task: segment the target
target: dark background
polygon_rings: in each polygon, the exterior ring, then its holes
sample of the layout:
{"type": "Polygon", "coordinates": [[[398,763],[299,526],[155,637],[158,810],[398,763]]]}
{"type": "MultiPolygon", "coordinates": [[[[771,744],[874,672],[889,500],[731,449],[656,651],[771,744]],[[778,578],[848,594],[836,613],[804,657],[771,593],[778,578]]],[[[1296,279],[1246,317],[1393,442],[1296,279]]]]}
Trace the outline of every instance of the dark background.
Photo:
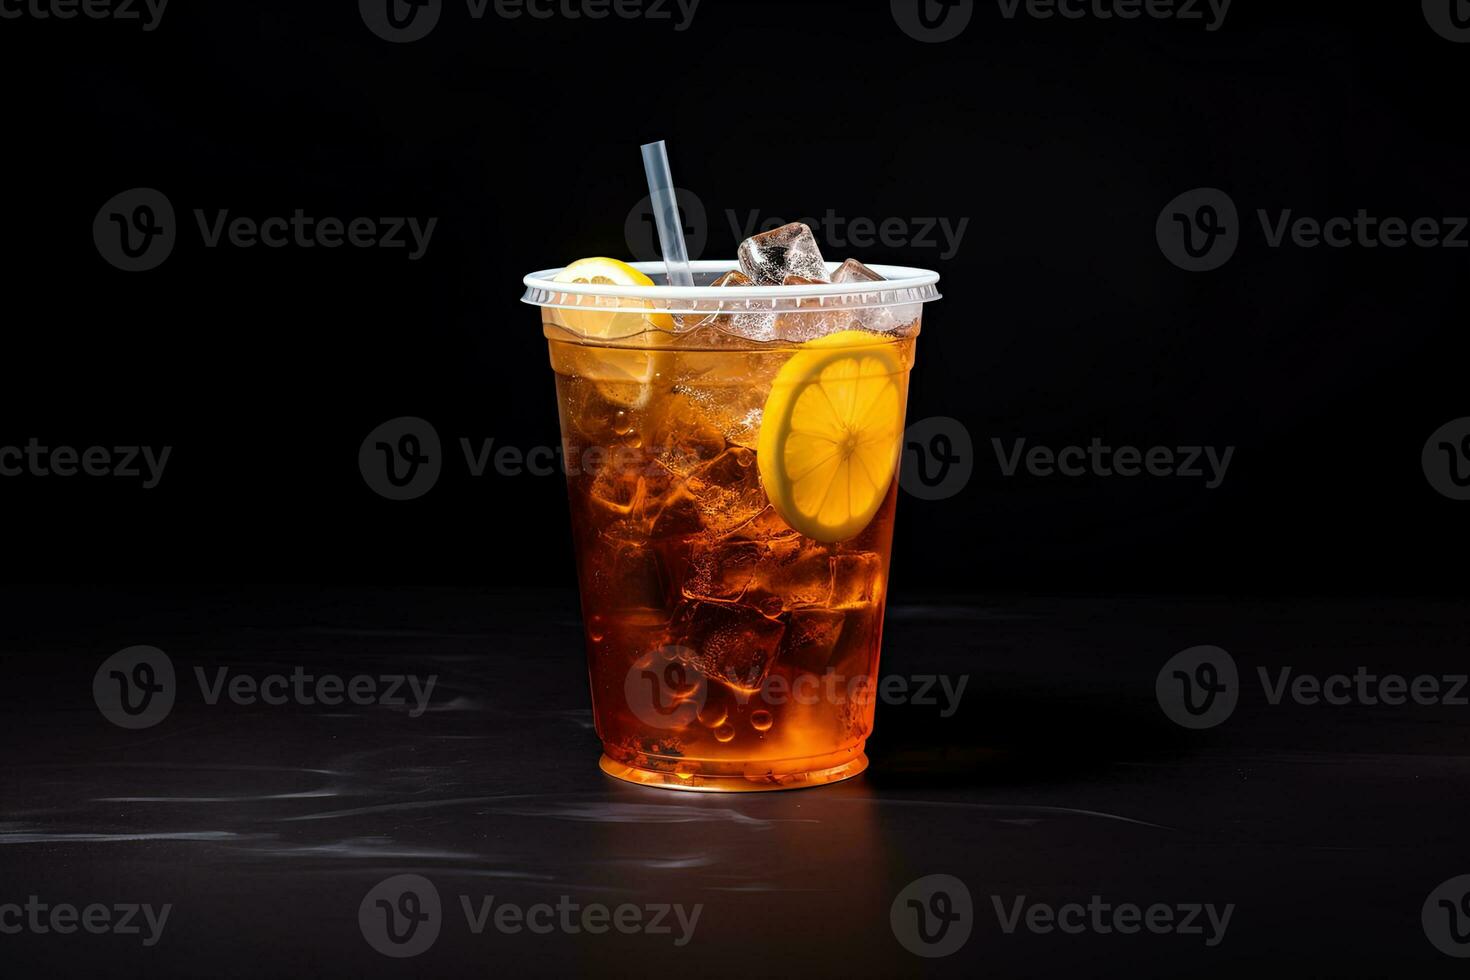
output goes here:
{"type": "Polygon", "coordinates": [[[1234,3],[1218,32],[1199,21],[1005,18],[987,1],[958,39],[925,45],[901,30],[888,4],[704,1],[686,32],[665,21],[471,18],[452,0],[429,37],[400,45],[373,36],[350,0],[169,6],[157,31],[116,21],[0,19],[3,316],[0,326],[0,446],[172,446],[160,486],[110,478],[0,477],[0,716],[0,900],[174,902],[176,919],[152,952],[110,937],[0,936],[0,964],[18,976],[98,970],[141,976],[441,974],[707,976],[1239,975],[1266,962],[1299,975],[1443,975],[1463,970],[1428,942],[1420,907],[1439,884],[1468,872],[1464,706],[1269,703],[1256,673],[1447,675],[1465,671],[1464,524],[1420,464],[1429,434],[1464,415],[1466,250],[1267,247],[1255,212],[1441,219],[1470,213],[1461,95],[1470,51],[1437,35],[1418,5],[1234,3]],[[908,416],[958,418],[974,441],[974,479],[948,500],[901,499],[883,651],[884,676],[969,679],[957,709],[881,703],[864,776],[823,790],[730,797],[657,793],[598,773],[561,477],[468,475],[458,440],[531,448],[558,444],[555,393],[535,310],[520,303],[522,276],[592,254],[626,255],[625,221],[645,191],[638,144],[668,139],[677,177],[708,209],[706,258],[734,256],[736,216],[970,219],[956,256],[923,246],[855,250],[861,260],[938,269],[945,298],[927,308],[908,416]],[[705,903],[707,924],[687,952],[644,937],[447,936],[419,961],[388,960],[367,948],[354,914],[364,893],[389,874],[427,874],[446,896],[705,903]],[[1238,904],[1227,942],[1210,951],[1188,937],[1001,934],[988,907],[993,895],[1062,904],[1097,894],[1111,901],[1238,904]],[[191,684],[196,668],[258,677],[299,668],[322,673],[438,676],[434,710],[206,704],[191,684]],[[427,256],[411,263],[403,250],[203,247],[193,209],[243,216],[437,217],[427,256]],[[1002,476],[990,440],[1031,444],[1236,447],[1222,487],[1190,479],[1002,476]],[[930,962],[908,954],[887,926],[889,904],[909,882],[934,873],[961,877],[976,901],[975,935],[958,955],[930,962]],[[106,657],[135,643],[166,651],[182,679],[174,713],[152,729],[125,732],[100,714],[91,685],[106,657]],[[401,415],[428,419],[444,442],[444,474],[425,497],[393,503],[372,492],[357,467],[364,436],[401,415]],[[1240,209],[1240,248],[1219,270],[1189,274],[1167,261],[1154,234],[1164,205],[1194,187],[1222,188],[1240,209]],[[157,270],[126,274],[103,260],[91,228],[105,201],[139,186],[163,191],[178,214],[179,244],[157,270]],[[1240,666],[1240,707],[1218,728],[1188,731],[1164,717],[1154,685],[1171,654],[1209,643],[1240,666]]]}
{"type": "Polygon", "coordinates": [[[458,439],[527,447],[557,444],[554,392],[534,309],[519,304],[522,275],[592,254],[627,255],[623,222],[645,190],[637,144],[667,138],[679,183],[700,195],[710,212],[707,257],[732,257],[737,240],[726,215],[968,218],[971,222],[953,259],[934,248],[862,249],[861,259],[937,268],[946,299],[928,308],[909,417],[954,416],[973,434],[977,475],[961,495],[941,502],[902,500],[894,588],[1302,593],[1452,593],[1463,541],[1452,503],[1428,486],[1418,456],[1431,431],[1463,413],[1465,251],[1267,248],[1255,209],[1310,215],[1447,216],[1470,212],[1462,182],[1467,133],[1452,108],[1470,53],[1430,31],[1418,6],[1235,4],[1218,32],[1199,22],[1005,19],[987,3],[957,40],[923,45],[899,30],[886,4],[703,2],[686,32],[665,21],[471,18],[454,2],[423,41],[392,45],[369,33],[352,3],[171,5],[155,32],[115,21],[0,20],[6,111],[6,321],[0,445],[172,445],[174,454],[157,489],[109,478],[3,478],[9,581],[572,584],[560,478],[468,476],[458,439]],[[991,438],[1037,443],[1238,447],[1223,486],[1206,492],[1200,480],[1001,477],[991,438]],[[204,248],[192,209],[249,215],[438,217],[427,256],[411,263],[403,251],[204,248]],[[427,497],[397,504],[371,493],[356,468],[358,445],[377,424],[406,414],[429,419],[445,442],[446,472],[427,497]],[[1163,258],[1154,221],[1168,200],[1199,185],[1229,192],[1246,224],[1237,255],[1217,272],[1186,273],[1163,258]],[[134,186],[163,190],[179,213],[179,245],[158,270],[124,274],[98,256],[90,224],[105,200],[134,186]]]}

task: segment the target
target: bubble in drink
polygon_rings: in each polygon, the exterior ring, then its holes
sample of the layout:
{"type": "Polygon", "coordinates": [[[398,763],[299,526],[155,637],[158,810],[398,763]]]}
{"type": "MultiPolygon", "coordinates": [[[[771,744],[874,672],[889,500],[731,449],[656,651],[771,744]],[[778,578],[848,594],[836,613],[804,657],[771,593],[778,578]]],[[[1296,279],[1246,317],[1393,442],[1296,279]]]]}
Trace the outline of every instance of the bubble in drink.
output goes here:
{"type": "Polygon", "coordinates": [[[697,717],[700,723],[708,728],[719,728],[725,725],[728,719],[728,710],[724,703],[711,700],[698,712],[697,717]]]}

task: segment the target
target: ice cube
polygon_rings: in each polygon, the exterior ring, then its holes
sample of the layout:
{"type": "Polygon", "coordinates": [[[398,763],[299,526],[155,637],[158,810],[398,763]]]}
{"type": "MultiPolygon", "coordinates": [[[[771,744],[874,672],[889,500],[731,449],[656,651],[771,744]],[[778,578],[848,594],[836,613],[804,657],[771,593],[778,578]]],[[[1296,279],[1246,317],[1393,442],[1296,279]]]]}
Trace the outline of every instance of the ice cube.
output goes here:
{"type": "Polygon", "coordinates": [[[855,325],[861,329],[881,333],[892,333],[897,332],[913,323],[919,317],[919,307],[915,304],[898,306],[876,307],[855,310],[855,325]]]}
{"type": "Polygon", "coordinates": [[[644,515],[648,498],[648,488],[646,480],[635,469],[609,466],[604,466],[596,472],[588,489],[589,496],[595,507],[605,511],[598,516],[600,522],[622,517],[640,518],[644,515]]]}
{"type": "Polygon", "coordinates": [[[778,285],[783,283],[789,274],[820,282],[829,282],[825,264],[811,229],[803,223],[792,223],[747,239],[739,246],[740,270],[758,285],[778,285]]]}
{"type": "Polygon", "coordinates": [[[679,590],[661,556],[649,543],[646,529],[614,525],[601,529],[594,544],[585,551],[581,569],[581,584],[588,606],[619,618],[657,619],[667,624],[676,600],[680,599],[679,590]]]}
{"type": "Polygon", "coordinates": [[[636,399],[639,394],[626,385],[599,381],[587,376],[563,376],[558,379],[564,393],[564,418],[570,421],[577,446],[590,445],[609,448],[627,444],[636,438],[636,399]]]}
{"type": "Polygon", "coordinates": [[[698,407],[707,423],[715,427],[730,444],[756,450],[763,418],[765,404],[775,378],[784,362],[781,357],[755,352],[740,354],[717,352],[689,353],[681,359],[687,362],[688,382],[681,386],[690,400],[698,407]]]}
{"type": "Polygon", "coordinates": [[[832,273],[831,282],[835,284],[847,283],[884,281],[884,278],[857,260],[849,258],[832,273]]]}
{"type": "Polygon", "coordinates": [[[845,614],[844,626],[832,652],[828,667],[845,678],[872,677],[877,666],[881,629],[881,611],[874,608],[865,610],[855,610],[845,614]]]}
{"type": "MultiPolygon", "coordinates": [[[[858,328],[881,333],[893,332],[909,325],[919,316],[920,311],[918,305],[906,305],[879,307],[854,310],[854,325],[858,328]]],[[[861,283],[886,281],[883,277],[857,260],[849,258],[832,274],[832,283],[861,283]]]]}
{"type": "MultiPolygon", "coordinates": [[[[798,310],[784,312],[778,316],[775,331],[779,339],[795,342],[804,342],[852,328],[855,322],[854,311],[838,308],[824,307],[818,298],[808,298],[800,301],[798,310]]],[[[815,281],[802,276],[789,275],[784,281],[785,286],[820,284],[815,281]]]]}
{"type": "Polygon", "coordinates": [[[838,311],[827,313],[788,313],[782,315],[775,332],[780,339],[796,343],[802,343],[853,328],[856,320],[849,314],[845,316],[832,315],[838,311]]]}
{"type": "Polygon", "coordinates": [[[802,536],[793,529],[779,516],[774,507],[768,506],[748,521],[731,530],[728,535],[733,539],[757,541],[773,546],[786,544],[802,536]]]}
{"type": "Polygon", "coordinates": [[[670,641],[685,649],[680,656],[707,676],[743,691],[758,690],[772,666],[786,628],[784,623],[770,618],[753,609],[738,605],[689,600],[680,605],[670,626],[670,641]]]}
{"type": "Polygon", "coordinates": [[[674,376],[680,383],[698,379],[714,371],[726,375],[732,373],[729,351],[745,351],[751,349],[748,340],[737,333],[733,324],[734,314],[709,314],[706,322],[687,331],[680,335],[680,349],[675,352],[676,362],[674,376]]]}
{"type": "Polygon", "coordinates": [[[648,533],[655,538],[678,537],[697,533],[703,529],[700,509],[686,483],[679,482],[665,495],[651,511],[651,520],[648,533]]]}
{"type": "Polygon", "coordinates": [[[831,663],[846,617],[844,612],[820,609],[809,609],[792,613],[779,653],[779,663],[794,670],[817,674],[824,674],[831,663]]]}
{"type": "Polygon", "coordinates": [[[750,350],[750,341],[765,342],[776,339],[774,327],[777,317],[775,313],[754,311],[704,315],[703,319],[681,332],[681,346],[696,348],[704,352],[723,350],[750,350]]]}
{"type": "Polygon", "coordinates": [[[850,552],[836,555],[832,560],[833,572],[831,598],[831,607],[838,609],[854,609],[871,608],[881,600],[883,587],[882,560],[878,554],[871,552],[850,552]]]}
{"type": "MultiPolygon", "coordinates": [[[[706,312],[685,314],[674,314],[675,329],[677,333],[687,335],[693,331],[719,326],[722,321],[729,319],[729,315],[706,312]]],[[[729,270],[708,285],[712,287],[733,287],[753,285],[752,280],[739,270],[729,270]]]]}
{"type": "Polygon", "coordinates": [[[828,606],[833,592],[832,563],[829,549],[807,538],[797,537],[770,543],[768,547],[768,558],[761,570],[764,588],[779,598],[784,609],[789,610],[828,606]]]}
{"type": "Polygon", "coordinates": [[[611,547],[610,580],[607,584],[616,602],[611,608],[657,610],[667,606],[671,591],[670,579],[657,553],[646,544],[611,547]]]}
{"type": "Polygon", "coordinates": [[[759,342],[767,342],[778,339],[776,331],[777,315],[769,312],[744,312],[731,315],[729,323],[730,331],[747,340],[759,342]]]}
{"type": "Polygon", "coordinates": [[[755,542],[718,541],[707,547],[697,546],[681,586],[682,595],[687,599],[733,603],[741,602],[755,580],[757,568],[764,554],[764,548],[755,542]]]}
{"type": "MultiPolygon", "coordinates": [[[[768,341],[776,338],[774,330],[776,315],[771,313],[741,312],[675,314],[676,332],[681,334],[684,344],[715,349],[742,346],[749,340],[768,341]]],[[[752,279],[739,270],[730,270],[711,283],[709,287],[734,287],[755,285],[752,279]]]]}
{"type": "Polygon", "coordinates": [[[754,451],[736,446],[690,474],[689,486],[705,528],[717,535],[722,535],[746,523],[766,508],[769,502],[761,485],[754,451]]]}
{"type": "MultiPolygon", "coordinates": [[[[739,312],[721,316],[720,325],[726,326],[729,331],[741,338],[762,341],[774,339],[775,316],[771,313],[759,312],[739,312]]],[[[713,285],[740,286],[756,285],[751,278],[738,270],[733,270],[725,275],[713,285]]]]}
{"type": "Polygon", "coordinates": [[[764,398],[761,389],[720,387],[696,389],[690,396],[700,406],[709,422],[716,426],[730,444],[749,449],[756,449],[764,410],[764,398]]]}
{"type": "Polygon", "coordinates": [[[709,421],[705,412],[689,398],[687,392],[661,402],[662,411],[652,427],[648,450],[654,454],[658,462],[676,477],[685,477],[699,467],[716,458],[727,448],[723,434],[709,421]]]}

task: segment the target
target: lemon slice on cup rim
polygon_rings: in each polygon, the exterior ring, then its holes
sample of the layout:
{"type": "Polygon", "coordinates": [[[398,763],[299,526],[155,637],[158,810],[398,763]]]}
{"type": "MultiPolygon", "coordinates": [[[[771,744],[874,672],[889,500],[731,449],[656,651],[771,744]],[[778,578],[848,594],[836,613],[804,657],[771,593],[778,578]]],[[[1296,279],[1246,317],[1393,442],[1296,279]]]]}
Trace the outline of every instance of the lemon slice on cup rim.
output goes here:
{"type": "MultiPolygon", "coordinates": [[[[585,349],[584,374],[597,385],[602,395],[619,406],[634,409],[645,407],[651,397],[652,386],[667,369],[668,354],[662,351],[627,347],[589,347],[585,349]]],[[[550,312],[553,322],[579,337],[593,342],[622,340],[635,337],[643,348],[662,347],[669,343],[674,327],[672,316],[666,313],[647,313],[632,309],[570,309],[552,308],[550,312]]],[[[622,261],[605,257],[579,259],[554,276],[554,282],[650,287],[656,285],[648,276],[622,261]]]]}
{"type": "Polygon", "coordinates": [[[773,507],[792,528],[820,542],[833,543],[854,537],[870,523],[887,494],[898,468],[904,420],[903,367],[893,342],[863,331],[845,330],[806,343],[778,372],[765,405],[757,455],[760,476],[773,507]]]}
{"type": "MultiPolygon", "coordinates": [[[[670,315],[637,312],[636,308],[626,311],[610,309],[554,309],[559,323],[581,336],[591,339],[620,339],[644,333],[650,326],[666,332],[673,331],[673,321],[670,315]]],[[[652,279],[623,261],[605,257],[591,257],[573,262],[554,277],[553,282],[648,287],[656,286],[652,279]]]]}

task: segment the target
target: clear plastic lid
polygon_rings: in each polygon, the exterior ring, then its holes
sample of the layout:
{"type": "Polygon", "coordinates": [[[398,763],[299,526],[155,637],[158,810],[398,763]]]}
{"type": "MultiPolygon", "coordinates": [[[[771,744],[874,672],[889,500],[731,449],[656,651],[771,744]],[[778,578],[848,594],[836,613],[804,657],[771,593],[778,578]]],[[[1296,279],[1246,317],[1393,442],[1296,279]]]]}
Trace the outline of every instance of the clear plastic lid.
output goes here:
{"type": "MultiPolygon", "coordinates": [[[[691,262],[696,285],[692,287],[669,287],[663,262],[639,262],[631,265],[654,280],[654,286],[624,286],[605,284],[554,282],[554,278],[564,270],[559,268],[532,273],[523,280],[527,290],[521,300],[530,305],[560,309],[635,309],[642,313],[667,313],[671,314],[811,311],[825,309],[869,309],[912,306],[940,299],[938,273],[916,268],[882,265],[869,266],[886,281],[780,286],[740,286],[714,287],[709,284],[739,265],[734,260],[691,262]]],[[[828,263],[829,275],[841,263],[828,263]]]]}

